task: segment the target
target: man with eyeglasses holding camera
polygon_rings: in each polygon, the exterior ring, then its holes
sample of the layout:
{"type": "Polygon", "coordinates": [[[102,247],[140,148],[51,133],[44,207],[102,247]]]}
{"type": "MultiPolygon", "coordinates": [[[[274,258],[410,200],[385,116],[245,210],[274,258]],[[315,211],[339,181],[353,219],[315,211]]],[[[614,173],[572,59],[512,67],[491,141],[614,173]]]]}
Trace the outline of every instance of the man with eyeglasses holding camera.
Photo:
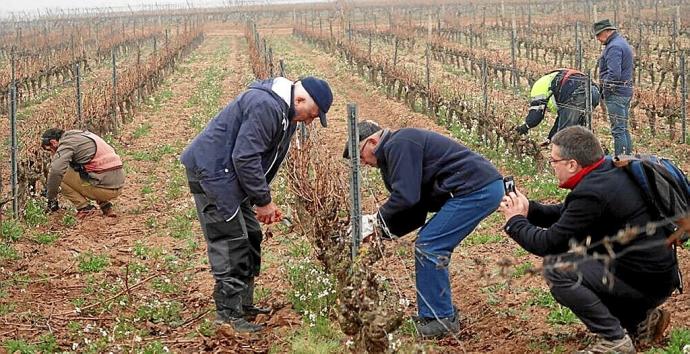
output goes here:
{"type": "Polygon", "coordinates": [[[601,145],[591,131],[579,126],[573,126],[560,131],[552,140],[550,163],[561,188],[571,189],[563,203],[550,205],[529,200],[517,190],[503,198],[500,208],[507,221],[504,231],[523,248],[531,253],[544,258],[544,276],[555,299],[561,304],[571,309],[597,338],[583,353],[636,353],[633,340],[642,345],[648,345],[660,339],[670,320],[670,313],[659,308],[679,285],[678,266],[672,249],[666,245],[669,229],[660,227],[641,237],[633,237],[626,242],[604,242],[605,237],[617,235],[619,230],[632,226],[643,226],[655,219],[634,180],[621,168],[616,167],[611,158],[605,158],[601,145]],[[613,253],[615,257],[607,258],[613,253]]]}

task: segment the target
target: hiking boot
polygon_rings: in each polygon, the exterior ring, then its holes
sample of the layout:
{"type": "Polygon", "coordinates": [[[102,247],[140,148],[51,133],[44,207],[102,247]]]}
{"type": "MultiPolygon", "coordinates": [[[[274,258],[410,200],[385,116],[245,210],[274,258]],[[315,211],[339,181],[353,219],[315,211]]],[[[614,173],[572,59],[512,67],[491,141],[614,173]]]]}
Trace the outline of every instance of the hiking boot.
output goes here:
{"type": "Polygon", "coordinates": [[[640,346],[649,346],[659,341],[663,336],[664,332],[670,324],[670,312],[659,308],[655,308],[649,312],[646,318],[642,322],[638,324],[636,333],[634,339],[640,346]]]}
{"type": "Polygon", "coordinates": [[[217,325],[228,324],[238,333],[254,333],[262,330],[265,327],[262,325],[253,323],[249,321],[242,317],[233,317],[236,315],[228,311],[217,311],[217,316],[215,322],[217,325]]]}
{"type": "Polygon", "coordinates": [[[254,278],[250,278],[247,282],[247,288],[241,292],[242,304],[242,309],[244,313],[244,318],[253,320],[257,315],[262,314],[270,314],[273,308],[269,307],[258,307],[254,305],[254,278]]]}
{"type": "Polygon", "coordinates": [[[601,337],[595,342],[590,345],[585,349],[575,353],[582,354],[637,354],[636,349],[629,335],[626,334],[623,338],[615,340],[608,340],[602,337],[601,337]]]}
{"type": "Polygon", "coordinates": [[[100,207],[102,214],[107,217],[113,217],[113,218],[117,217],[117,214],[114,212],[112,203],[108,202],[101,204],[100,207]]]}
{"type": "Polygon", "coordinates": [[[235,285],[229,283],[225,284],[221,281],[217,281],[215,285],[213,295],[217,313],[216,324],[221,324],[226,323],[232,326],[235,331],[239,333],[251,333],[260,331],[264,326],[249,322],[245,317],[242,308],[242,294],[235,285]]]}
{"type": "Polygon", "coordinates": [[[90,216],[95,215],[97,212],[96,208],[92,205],[90,204],[82,208],[77,209],[76,217],[79,219],[83,219],[90,216]]]}
{"type": "Polygon", "coordinates": [[[459,332],[460,328],[460,316],[456,309],[454,316],[439,319],[433,318],[425,318],[413,317],[414,325],[419,336],[423,338],[441,338],[459,332]]]}

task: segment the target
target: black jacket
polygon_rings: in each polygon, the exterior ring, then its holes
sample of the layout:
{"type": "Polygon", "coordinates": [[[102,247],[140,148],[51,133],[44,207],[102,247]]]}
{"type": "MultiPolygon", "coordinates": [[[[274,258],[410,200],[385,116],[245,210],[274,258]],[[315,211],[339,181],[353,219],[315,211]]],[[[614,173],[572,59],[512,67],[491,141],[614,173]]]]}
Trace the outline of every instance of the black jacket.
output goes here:
{"type": "MultiPolygon", "coordinates": [[[[516,216],[510,219],[504,228],[508,235],[529,252],[539,256],[559,254],[569,251],[570,239],[580,242],[591,236],[591,243],[596,242],[607,236],[612,236],[628,225],[644,225],[653,220],[638,186],[623,170],[614,166],[609,157],[603,164],[586,175],[567,196],[562,204],[546,205],[530,201],[528,217],[516,216]]],[[[658,228],[652,235],[637,238],[625,246],[615,244],[614,251],[619,255],[612,264],[614,274],[630,285],[639,289],[652,291],[656,288],[667,289],[678,285],[676,262],[673,250],[665,246],[646,247],[651,243],[663,241],[670,232],[666,229],[658,228]]],[[[596,253],[603,254],[607,251],[601,247],[590,250],[590,254],[596,253]]]]}
{"type": "Polygon", "coordinates": [[[459,196],[471,193],[501,178],[500,174],[488,160],[461,144],[443,135],[430,131],[414,128],[405,128],[392,132],[385,131],[375,153],[385,186],[391,194],[379,211],[380,216],[393,234],[401,236],[423,225],[428,212],[438,211],[451,196],[459,196]]]}

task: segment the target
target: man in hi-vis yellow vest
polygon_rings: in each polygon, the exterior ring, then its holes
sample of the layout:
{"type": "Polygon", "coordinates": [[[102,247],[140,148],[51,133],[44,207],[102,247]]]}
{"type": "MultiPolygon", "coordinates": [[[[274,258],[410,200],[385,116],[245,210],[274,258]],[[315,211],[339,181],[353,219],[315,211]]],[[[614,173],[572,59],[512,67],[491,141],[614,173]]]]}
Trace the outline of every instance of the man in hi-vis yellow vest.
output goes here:
{"type": "MultiPolygon", "coordinates": [[[[543,120],[546,109],[558,115],[547,137],[548,141],[559,131],[570,126],[579,125],[591,128],[586,118],[586,93],[587,79],[585,74],[574,69],[557,69],[539,78],[532,86],[530,96],[531,101],[529,111],[524,124],[517,126],[516,131],[522,135],[527,134],[528,130],[537,126],[543,120]]],[[[597,86],[592,83],[591,95],[592,109],[598,106],[600,94],[597,86]]]]}

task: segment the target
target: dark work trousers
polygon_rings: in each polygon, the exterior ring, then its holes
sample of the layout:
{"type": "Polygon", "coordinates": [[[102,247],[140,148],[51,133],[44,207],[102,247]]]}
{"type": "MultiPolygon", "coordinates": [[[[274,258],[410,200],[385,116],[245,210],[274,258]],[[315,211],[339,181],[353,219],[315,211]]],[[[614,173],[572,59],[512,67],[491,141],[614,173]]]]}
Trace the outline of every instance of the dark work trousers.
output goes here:
{"type": "Polygon", "coordinates": [[[559,131],[571,126],[579,125],[583,126],[587,126],[586,115],[586,90],[584,85],[581,85],[575,89],[570,97],[563,102],[557,104],[558,108],[556,120],[547,138],[550,139],[559,131]]]}
{"type": "Polygon", "coordinates": [[[638,324],[645,319],[648,311],[655,308],[663,303],[674,290],[669,286],[668,295],[648,295],[632,287],[611,273],[607,273],[604,264],[600,261],[589,258],[585,260],[579,255],[568,254],[558,257],[551,256],[544,259],[544,275],[554,297],[560,304],[571,309],[590,331],[609,340],[622,338],[625,334],[624,329],[634,336],[638,324]],[[559,269],[552,266],[558,261],[577,263],[576,269],[559,269]]]}
{"type": "Polygon", "coordinates": [[[233,219],[226,221],[218,212],[214,203],[203,191],[198,184],[198,178],[192,171],[187,171],[187,176],[195,202],[198,216],[207,245],[209,263],[218,288],[227,296],[237,295],[247,288],[247,284],[260,273],[262,231],[249,201],[243,202],[237,214],[233,219]]]}

